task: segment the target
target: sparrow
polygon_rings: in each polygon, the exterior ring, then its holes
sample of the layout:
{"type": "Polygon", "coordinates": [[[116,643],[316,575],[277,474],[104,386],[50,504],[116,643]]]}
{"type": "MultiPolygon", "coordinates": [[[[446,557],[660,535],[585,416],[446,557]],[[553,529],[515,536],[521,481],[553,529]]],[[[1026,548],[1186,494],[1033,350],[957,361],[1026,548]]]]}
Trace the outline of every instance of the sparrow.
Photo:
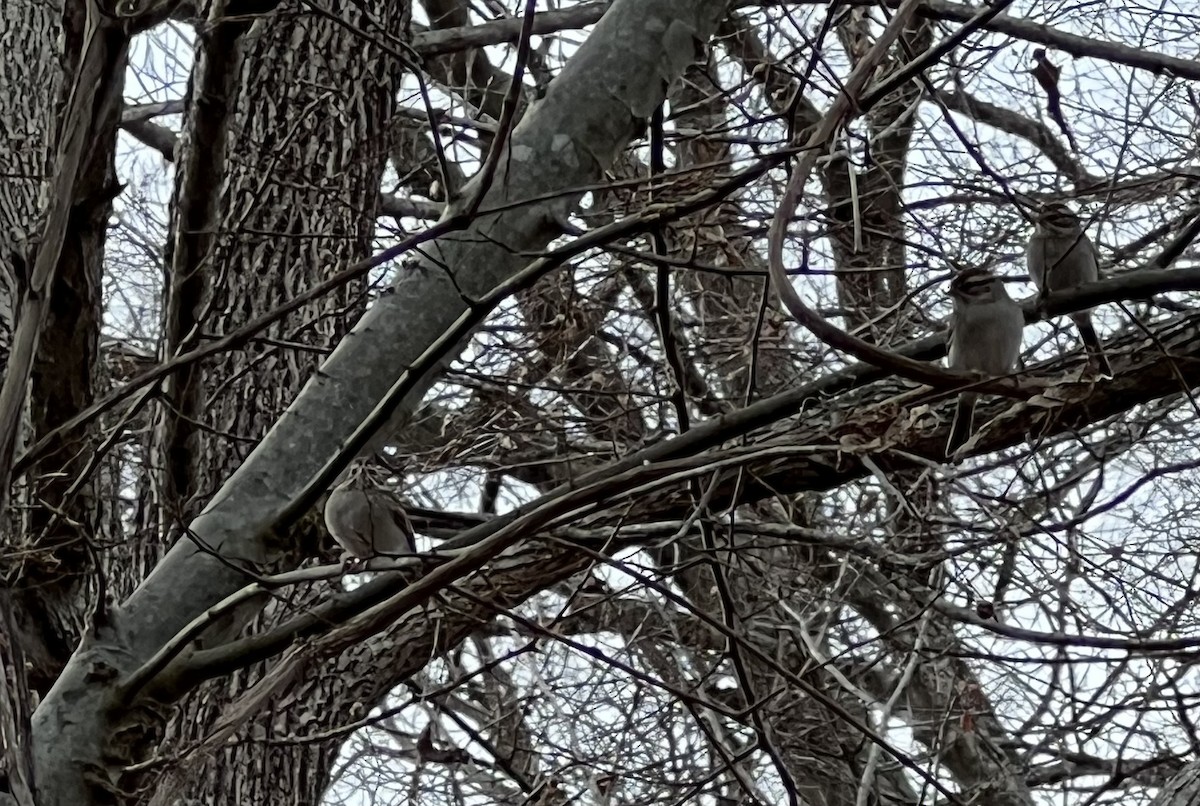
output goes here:
{"type": "MultiPolygon", "coordinates": [[[[1099,280],[1097,251],[1085,232],[1078,215],[1062,202],[1052,202],[1041,207],[1035,223],[1035,229],[1027,248],[1027,265],[1029,274],[1043,299],[1048,292],[1068,290],[1099,280]]],[[[1111,368],[1092,323],[1091,314],[1089,310],[1070,314],[1090,359],[1104,377],[1113,378],[1111,368]]]]}
{"type": "MultiPolygon", "coordinates": [[[[1007,293],[1002,279],[983,268],[973,268],[959,272],[951,282],[949,291],[953,304],[949,342],[949,366],[952,370],[978,373],[988,376],[1003,376],[1012,372],[1019,356],[1025,320],[1022,309],[1007,293]]],[[[963,391],[959,395],[945,454],[950,456],[969,439],[973,431],[974,410],[978,397],[978,393],[963,391]]]]}

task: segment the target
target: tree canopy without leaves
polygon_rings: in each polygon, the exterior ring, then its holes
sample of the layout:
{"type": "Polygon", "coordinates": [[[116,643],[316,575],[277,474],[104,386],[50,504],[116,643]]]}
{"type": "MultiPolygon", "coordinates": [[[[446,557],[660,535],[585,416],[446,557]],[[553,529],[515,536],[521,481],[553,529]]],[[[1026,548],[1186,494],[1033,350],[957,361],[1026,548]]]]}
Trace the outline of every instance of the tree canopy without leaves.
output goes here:
{"type": "Polygon", "coordinates": [[[964,4],[939,0],[834,3],[692,0],[322,3],[305,0],[10,0],[0,6],[0,503],[0,806],[379,803],[619,804],[1199,804],[1195,505],[1199,368],[1200,16],[1186,4],[964,4]],[[1022,362],[1010,378],[978,378],[943,369],[951,277],[976,266],[1004,276],[1026,312],[1022,362]],[[327,492],[359,456],[368,480],[408,512],[421,553],[344,565],[321,517],[327,492]],[[1056,200],[1078,210],[1101,259],[1101,281],[1037,299],[1023,257],[1039,205],[1056,200]],[[1115,378],[1091,374],[1067,314],[1092,308],[1115,378]],[[943,453],[957,392],[982,391],[974,436],[952,462],[943,453]]]}

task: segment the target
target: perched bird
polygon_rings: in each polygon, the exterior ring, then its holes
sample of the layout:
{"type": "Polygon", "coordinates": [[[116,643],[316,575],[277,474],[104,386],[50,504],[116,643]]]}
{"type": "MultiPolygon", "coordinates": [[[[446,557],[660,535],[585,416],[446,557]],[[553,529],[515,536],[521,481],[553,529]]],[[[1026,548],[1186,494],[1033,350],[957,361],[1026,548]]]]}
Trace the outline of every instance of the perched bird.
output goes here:
{"type": "MultiPolygon", "coordinates": [[[[1054,202],[1042,207],[1037,218],[1034,233],[1027,247],[1027,264],[1029,275],[1043,297],[1049,292],[1068,290],[1099,279],[1098,259],[1096,249],[1084,231],[1079,217],[1064,203],[1054,202]]],[[[1091,360],[1103,376],[1112,378],[1112,371],[1092,323],[1091,314],[1089,309],[1069,315],[1080,333],[1081,340],[1091,360]]]]}
{"type": "Polygon", "coordinates": [[[381,554],[415,554],[415,544],[413,527],[402,505],[393,494],[380,487],[365,459],[360,458],[351,463],[342,481],[331,492],[324,507],[324,521],[331,535],[345,551],[344,558],[362,560],[381,554]]]}
{"type": "MultiPolygon", "coordinates": [[[[1024,325],[1023,310],[1008,294],[1001,279],[981,267],[962,271],[952,280],[949,293],[953,301],[949,347],[949,367],[954,370],[994,376],[1005,376],[1013,370],[1019,356],[1024,325]]],[[[964,390],[959,396],[946,450],[948,458],[968,440],[973,430],[973,416],[978,394],[964,390]]]]}

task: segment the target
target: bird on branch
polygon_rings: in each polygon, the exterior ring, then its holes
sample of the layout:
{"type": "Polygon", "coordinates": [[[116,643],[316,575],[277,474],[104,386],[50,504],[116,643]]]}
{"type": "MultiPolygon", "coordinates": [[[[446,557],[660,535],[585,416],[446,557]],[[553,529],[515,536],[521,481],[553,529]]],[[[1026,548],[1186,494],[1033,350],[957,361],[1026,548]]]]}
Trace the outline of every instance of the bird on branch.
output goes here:
{"type": "Polygon", "coordinates": [[[367,459],[361,457],[354,460],[348,468],[343,479],[331,492],[326,502],[324,513],[325,524],[334,539],[344,551],[343,560],[348,565],[380,555],[414,554],[416,550],[413,527],[402,504],[393,493],[382,487],[367,459]]]}

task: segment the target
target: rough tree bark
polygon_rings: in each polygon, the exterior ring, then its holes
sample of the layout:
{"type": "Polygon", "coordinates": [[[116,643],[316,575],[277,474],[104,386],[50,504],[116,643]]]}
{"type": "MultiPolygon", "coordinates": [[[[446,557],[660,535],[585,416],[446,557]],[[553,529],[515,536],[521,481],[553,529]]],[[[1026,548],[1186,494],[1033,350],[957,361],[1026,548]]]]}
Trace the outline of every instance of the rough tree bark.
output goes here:
{"type": "Polygon", "coordinates": [[[64,4],[15,2],[0,10],[0,74],[6,81],[0,107],[0,160],[7,167],[0,191],[0,353],[5,361],[5,389],[18,422],[0,451],[6,458],[1,499],[17,506],[4,509],[0,546],[0,606],[4,611],[0,632],[0,669],[5,690],[0,696],[0,750],[0,778],[6,785],[0,788],[21,803],[33,803],[28,714],[37,695],[44,694],[69,657],[90,609],[105,593],[101,563],[93,548],[103,536],[103,511],[94,495],[97,477],[90,428],[53,442],[19,487],[9,490],[11,450],[49,433],[91,402],[98,382],[101,258],[112,200],[118,191],[112,163],[127,41],[139,20],[99,21],[107,11],[85,0],[70,0],[64,4]],[[35,334],[22,348],[20,330],[35,334]]]}
{"type": "MultiPolygon", "coordinates": [[[[0,181],[0,359],[7,365],[30,250],[29,243],[50,170],[50,145],[53,141],[54,103],[62,80],[58,46],[62,11],[52,3],[31,1],[6,4],[0,10],[0,30],[6,47],[0,49],[0,77],[5,77],[6,91],[0,94],[0,120],[8,137],[0,137],[0,163],[7,167],[4,181],[0,181]]],[[[28,743],[29,721],[38,688],[54,673],[56,646],[65,646],[53,637],[54,621],[36,619],[38,596],[8,563],[0,564],[0,776],[8,785],[0,788],[0,801],[7,795],[19,806],[33,805],[32,757],[28,743]]],[[[11,511],[0,514],[0,552],[11,557],[23,518],[11,511]]],[[[30,500],[25,488],[13,495],[20,504],[30,500]]],[[[28,413],[22,428],[22,439],[29,437],[28,413]]]]}
{"type": "MultiPolygon", "coordinates": [[[[19,520],[6,547],[26,553],[19,565],[5,570],[14,588],[13,612],[30,665],[30,684],[38,692],[46,691],[74,648],[86,607],[87,573],[92,561],[86,545],[96,540],[100,511],[94,496],[94,474],[88,472],[93,446],[89,431],[53,443],[18,494],[19,520]]],[[[62,77],[76,71],[86,35],[86,3],[70,2],[63,6],[51,3],[20,4],[4,9],[5,59],[13,62],[4,72],[15,80],[7,94],[6,127],[20,135],[5,140],[4,164],[16,166],[11,179],[0,184],[6,242],[3,275],[16,281],[1,283],[15,294],[24,289],[33,253],[31,246],[46,183],[53,169],[50,157],[57,117],[67,101],[62,77]]],[[[77,178],[77,202],[72,209],[30,378],[28,414],[22,442],[48,434],[91,402],[97,384],[101,257],[116,180],[112,167],[115,140],[109,139],[90,150],[77,178]]],[[[115,107],[95,123],[102,132],[115,125],[115,107]]]]}
{"type": "MultiPolygon", "coordinates": [[[[132,748],[110,745],[118,726],[133,745],[154,734],[157,718],[137,690],[122,690],[132,674],[203,609],[241,586],[245,578],[236,566],[270,564],[290,551],[280,531],[314,496],[302,492],[398,378],[469,306],[525,264],[523,256],[545,245],[582,192],[575,189],[597,179],[662,100],[666,85],[691,62],[723,13],[724,2],[618,2],[512,135],[489,187],[477,182],[465,188],[460,205],[481,191],[483,212],[462,232],[446,235],[422,249],[422,258],[401,269],[394,292],[381,299],[347,337],[278,422],[190,527],[196,540],[179,541],[134,594],[95,631],[86,635],[75,655],[35,714],[32,739],[41,799],[46,804],[104,802],[111,798],[91,770],[106,770],[132,748]],[[554,199],[491,213],[500,203],[549,197],[554,199]],[[224,556],[220,559],[197,548],[197,542],[224,556]],[[96,686],[96,674],[110,683],[96,686]]],[[[422,381],[405,396],[402,411],[409,411],[449,356],[421,369],[422,381]]]]}
{"type": "MultiPolygon", "coordinates": [[[[404,269],[394,294],[384,299],[354,332],[240,470],[225,478],[242,455],[217,441],[168,426],[162,432],[172,458],[171,498],[205,498],[220,487],[208,510],[192,524],[197,537],[255,571],[291,566],[306,549],[288,539],[282,530],[313,496],[299,488],[322,471],[322,464],[386,391],[388,386],[460,312],[520,266],[525,255],[544,247],[576,196],[488,215],[487,206],[572,191],[596,178],[660,100],[662,86],[629,88],[635,76],[656,75],[665,80],[678,74],[721,11],[720,4],[665,2],[620,3],[514,135],[497,177],[486,189],[485,215],[462,232],[442,236],[404,269]],[[303,436],[317,441],[313,451],[300,443],[303,436]]],[[[99,782],[112,777],[117,764],[160,738],[161,705],[149,703],[142,687],[125,688],[142,664],[191,617],[243,582],[244,576],[198,551],[185,538],[126,605],[99,620],[37,715],[33,736],[47,803],[111,802],[117,797],[99,782]]],[[[501,610],[582,568],[589,560],[571,549],[525,546],[494,564],[488,577],[474,576],[431,612],[412,608],[375,636],[343,630],[312,647],[297,648],[233,702],[197,700],[189,705],[209,725],[221,706],[221,717],[236,722],[284,696],[297,714],[273,712],[266,729],[281,736],[317,701],[334,712],[346,704],[375,702],[402,677],[420,669],[432,654],[447,650],[501,610]],[[429,625],[430,614],[441,617],[437,630],[429,625]],[[260,689],[275,698],[255,699],[260,689]]],[[[907,657],[913,650],[911,633],[896,626],[918,615],[928,576],[907,587],[880,574],[864,574],[862,586],[842,589],[822,578],[820,564],[792,556],[792,571],[782,562],[767,582],[736,567],[731,575],[738,611],[732,615],[748,629],[747,646],[754,644],[755,627],[773,629],[781,618],[760,616],[776,603],[814,591],[843,593],[888,639],[895,657],[907,657]],[[899,612],[872,613],[871,608],[882,590],[916,596],[899,612]]],[[[765,710],[775,725],[760,738],[790,755],[782,764],[811,788],[805,792],[814,802],[853,803],[855,757],[841,745],[841,726],[829,726],[815,741],[839,754],[822,759],[814,773],[803,761],[814,745],[813,737],[795,735],[811,721],[812,702],[802,701],[798,682],[771,664],[752,662],[751,677],[757,690],[791,687],[765,710]]],[[[964,664],[922,662],[907,695],[917,738],[938,752],[961,783],[977,791],[999,786],[1001,803],[1026,803],[1027,797],[1002,754],[987,758],[969,740],[920,729],[952,712],[947,692],[970,675],[964,664]]],[[[307,748],[274,747],[256,757],[254,748],[180,767],[178,780],[161,782],[155,796],[165,803],[179,793],[202,789],[210,797],[235,791],[248,800],[270,802],[262,778],[237,791],[231,787],[237,769],[261,762],[273,768],[276,781],[304,781],[290,793],[299,802],[319,791],[330,745],[307,748]]],[[[759,500],[773,494],[825,489],[864,473],[859,460],[834,448],[789,460],[764,459],[716,474],[702,466],[720,457],[715,454],[693,461],[698,471],[719,480],[711,506],[716,509],[759,500]],[[742,485],[742,472],[755,481],[742,485]]],[[[782,448],[803,444],[828,444],[831,436],[855,431],[894,437],[893,445],[923,453],[944,435],[886,434],[879,421],[895,422],[894,412],[871,412],[874,401],[900,391],[887,382],[862,393],[848,392],[831,407],[817,402],[817,393],[834,387],[817,383],[812,398],[758,409],[764,423],[811,401],[803,424],[767,444],[782,448]],[[854,410],[850,421],[835,422],[835,415],[854,410]]],[[[1127,361],[1136,372],[1090,399],[1073,400],[1051,415],[1035,414],[1028,419],[1058,429],[1175,388],[1180,377],[1194,383],[1196,369],[1177,376],[1149,365],[1144,356],[1127,361]]],[[[204,399],[220,400],[228,389],[210,381],[224,373],[253,373],[278,384],[272,404],[281,408],[303,377],[303,367],[285,360],[272,365],[236,358],[209,366],[180,387],[171,401],[185,414],[208,413],[204,399]]],[[[204,243],[177,253],[176,266],[212,272],[197,289],[181,288],[179,298],[211,303],[224,290],[204,291],[240,261],[271,264],[285,274],[301,259],[284,248],[278,261],[270,240],[238,243],[225,251],[204,243]]],[[[750,282],[703,286],[698,291],[712,296],[697,303],[711,314],[706,324],[727,349],[737,344],[750,313],[750,282]]],[[[236,391],[211,407],[217,423],[232,434],[254,440],[268,427],[268,420],[246,417],[247,400],[236,391]]],[[[313,255],[299,269],[314,271],[353,258],[361,212],[352,204],[350,213],[333,221],[314,211],[315,227],[345,226],[346,253],[313,255]]],[[[690,513],[696,501],[674,487],[669,493],[642,497],[633,513],[659,517],[690,513]]],[[[178,696],[195,678],[203,658],[189,668],[186,659],[157,676],[156,692],[178,696]]],[[[903,249],[887,238],[872,244],[873,265],[886,265],[896,283],[887,293],[903,286],[903,249]]],[[[749,426],[736,419],[724,433],[719,423],[694,442],[643,457],[647,461],[681,455],[706,440],[715,447],[726,436],[747,433],[749,426]]],[[[1166,336],[1182,357],[1196,354],[1195,318],[1181,317],[1179,330],[1166,336]]],[[[261,286],[248,280],[241,291],[266,305],[302,285],[271,286],[272,273],[261,286]]],[[[863,322],[879,311],[877,289],[845,296],[863,322]]],[[[1187,803],[1195,772],[1190,770],[1163,792],[1164,803],[1187,803]]],[[[283,220],[267,219],[260,227],[310,234],[304,213],[283,220]]],[[[953,632],[934,622],[932,644],[938,652],[955,652],[953,632]]],[[[436,366],[405,396],[402,411],[409,411],[436,370],[436,366]]],[[[894,151],[887,182],[902,181],[904,148],[894,151]]],[[[228,327],[237,326],[236,295],[210,307],[228,313],[228,327]]],[[[277,149],[257,149],[253,134],[240,144],[253,159],[278,154],[277,149]]],[[[467,187],[448,217],[455,224],[467,223],[456,217],[478,184],[467,187]]],[[[740,389],[751,373],[748,352],[734,373],[740,389]]],[[[1009,444],[1022,438],[1014,427],[983,448],[1009,444]]],[[[727,606],[705,591],[704,609],[716,616],[727,606]]],[[[253,642],[240,644],[249,657],[265,657],[282,648],[281,642],[258,655],[253,642]]],[[[218,673],[238,668],[244,661],[236,656],[214,666],[218,673]]],[[[0,669],[21,666],[0,644],[0,669]]],[[[295,54],[280,50],[262,54],[264,65],[295,54]]],[[[766,551],[743,553],[744,559],[771,562],[775,557],[766,551]]],[[[787,366],[771,372],[765,389],[786,376],[787,366]]],[[[894,237],[898,221],[881,218],[877,222],[894,237]]],[[[183,345],[188,328],[174,328],[174,346],[183,345]]],[[[239,210],[237,197],[223,197],[226,213],[239,210]]],[[[270,363],[281,354],[265,345],[260,356],[270,363]]],[[[817,659],[803,656],[788,659],[789,669],[817,659]]],[[[320,132],[306,131],[307,143],[323,143],[320,132]]],[[[357,195],[363,187],[352,181],[345,193],[357,195]]],[[[242,179],[258,176],[257,165],[250,165],[242,179]]],[[[886,694],[893,681],[885,679],[876,691],[886,694]]],[[[559,293],[555,304],[564,304],[570,293],[559,293]]],[[[867,216],[877,216],[883,208],[868,207],[867,216]]],[[[212,317],[195,316],[196,323],[213,321],[212,317]]],[[[563,340],[578,338],[578,332],[566,332],[563,340]]],[[[704,262],[720,262],[715,251],[704,262]]],[[[913,800],[902,788],[894,794],[913,800]]]]}
{"type": "MultiPolygon", "coordinates": [[[[379,15],[349,8],[327,17],[288,1],[269,16],[250,23],[211,12],[208,35],[199,38],[187,124],[176,157],[180,167],[175,198],[166,356],[188,349],[207,335],[231,332],[370,254],[381,178],[390,139],[389,124],[405,67],[379,43],[405,32],[410,11],[407,3],[389,3],[379,15]]],[[[162,473],[160,496],[166,529],[189,515],[225,481],[291,401],[319,363],[319,356],[346,331],[348,318],[362,311],[364,285],[357,281],[320,298],[269,328],[247,349],[222,355],[180,376],[160,414],[158,434],[162,473]]],[[[305,699],[277,711],[261,741],[238,743],[179,762],[154,784],[148,802],[168,804],[180,795],[210,803],[229,798],[248,803],[318,803],[325,789],[339,741],[293,743],[273,740],[331,727],[345,716],[318,678],[305,699]]],[[[171,721],[163,752],[183,751],[206,736],[225,705],[260,678],[266,666],[258,664],[189,695],[171,721]]],[[[267,618],[308,606],[325,594],[323,586],[289,602],[271,602],[267,618]]],[[[319,552],[312,540],[300,540],[278,560],[279,569],[319,552]]],[[[206,646],[234,637],[235,623],[221,635],[206,635],[206,646]]]]}
{"type": "MultiPolygon", "coordinates": [[[[55,101],[61,81],[58,47],[61,11],[52,4],[32,1],[7,3],[0,10],[0,76],[6,80],[6,91],[0,94],[0,123],[8,136],[0,137],[0,164],[7,166],[0,188],[0,363],[7,365],[30,248],[29,244],[49,173],[55,101]]],[[[20,806],[33,806],[32,758],[27,740],[29,719],[42,681],[52,679],[57,648],[65,645],[54,634],[53,624],[37,619],[39,595],[7,561],[0,561],[0,781],[0,803],[7,797],[20,806]]],[[[0,514],[0,556],[14,556],[23,518],[11,511],[0,514]]],[[[27,491],[21,490],[13,496],[20,504],[28,501],[27,491]]],[[[28,437],[29,426],[27,413],[21,436],[28,437]]]]}

